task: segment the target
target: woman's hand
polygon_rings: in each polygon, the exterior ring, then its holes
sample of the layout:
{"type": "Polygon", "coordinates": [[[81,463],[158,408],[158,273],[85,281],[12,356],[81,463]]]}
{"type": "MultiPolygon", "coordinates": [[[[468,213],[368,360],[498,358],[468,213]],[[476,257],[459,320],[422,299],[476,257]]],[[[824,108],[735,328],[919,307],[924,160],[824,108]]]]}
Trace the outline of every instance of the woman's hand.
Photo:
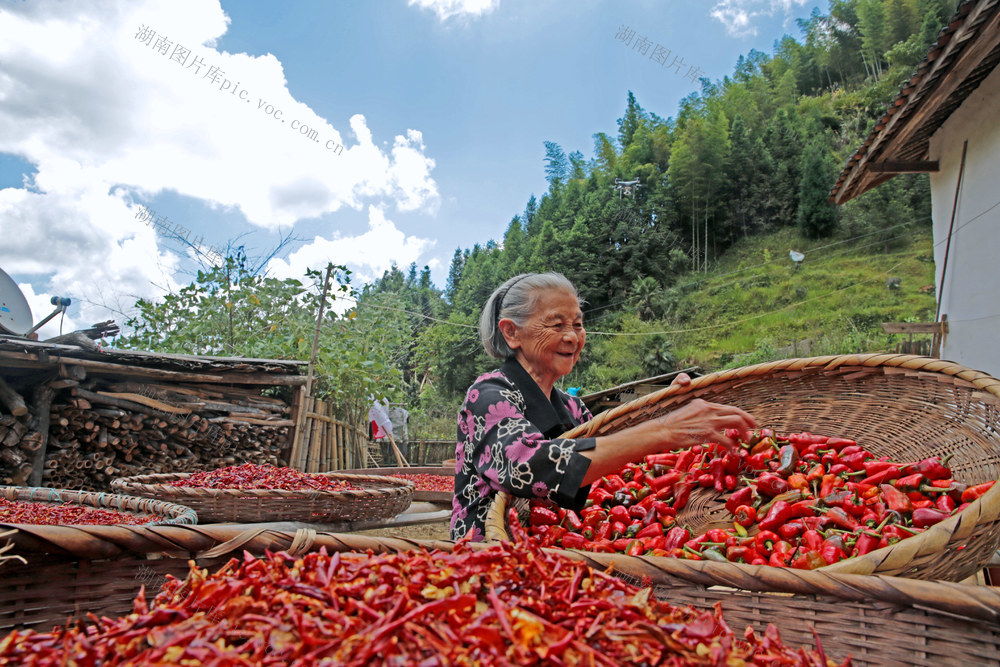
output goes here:
{"type": "Polygon", "coordinates": [[[728,450],[735,450],[739,445],[737,439],[727,436],[726,429],[735,429],[741,440],[748,441],[748,431],[757,427],[753,417],[743,410],[734,406],[713,403],[700,399],[694,399],[680,408],[654,420],[657,425],[666,430],[671,449],[684,449],[711,441],[717,442],[728,450]]]}
{"type": "Polygon", "coordinates": [[[671,381],[671,387],[675,385],[685,387],[691,384],[691,378],[687,373],[681,372],[671,381]]]}
{"type": "Polygon", "coordinates": [[[756,428],[756,422],[750,414],[737,407],[708,402],[702,399],[695,399],[667,414],[608,435],[597,436],[595,449],[580,452],[584,457],[592,459],[582,484],[591,484],[604,475],[618,472],[627,462],[638,462],[646,455],[669,450],[683,449],[715,441],[728,450],[735,450],[739,445],[736,439],[726,435],[726,429],[734,429],[739,438],[744,441],[748,439],[747,431],[756,428]]]}

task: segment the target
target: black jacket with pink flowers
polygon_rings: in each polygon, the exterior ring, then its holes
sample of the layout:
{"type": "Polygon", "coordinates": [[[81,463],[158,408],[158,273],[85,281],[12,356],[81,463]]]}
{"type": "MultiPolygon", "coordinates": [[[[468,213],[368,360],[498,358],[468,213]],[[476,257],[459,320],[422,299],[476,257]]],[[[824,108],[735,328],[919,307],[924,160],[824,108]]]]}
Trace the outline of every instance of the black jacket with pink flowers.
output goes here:
{"type": "Polygon", "coordinates": [[[591,461],[578,452],[595,448],[595,438],[565,439],[556,436],[593,417],[581,400],[555,388],[548,399],[535,382],[515,359],[504,362],[500,369],[480,376],[469,389],[459,414],[456,453],[456,474],[450,537],[457,540],[469,534],[474,542],[483,539],[487,511],[497,492],[503,490],[519,497],[547,498],[561,506],[576,509],[582,508],[590,488],[581,484],[591,461]]]}

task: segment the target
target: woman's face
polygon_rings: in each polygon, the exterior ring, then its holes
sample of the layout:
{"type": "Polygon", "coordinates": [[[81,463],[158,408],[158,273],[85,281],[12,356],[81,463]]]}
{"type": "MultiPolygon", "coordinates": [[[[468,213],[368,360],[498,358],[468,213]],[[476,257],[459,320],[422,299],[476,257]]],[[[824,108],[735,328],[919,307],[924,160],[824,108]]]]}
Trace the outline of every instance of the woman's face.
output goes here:
{"type": "Polygon", "coordinates": [[[583,326],[582,313],[577,297],[567,290],[546,290],[537,292],[534,312],[523,326],[517,327],[511,321],[507,329],[512,335],[504,331],[509,345],[515,350],[518,359],[528,372],[541,384],[554,384],[555,380],[569,374],[578,360],[585,343],[586,333],[583,326]]]}

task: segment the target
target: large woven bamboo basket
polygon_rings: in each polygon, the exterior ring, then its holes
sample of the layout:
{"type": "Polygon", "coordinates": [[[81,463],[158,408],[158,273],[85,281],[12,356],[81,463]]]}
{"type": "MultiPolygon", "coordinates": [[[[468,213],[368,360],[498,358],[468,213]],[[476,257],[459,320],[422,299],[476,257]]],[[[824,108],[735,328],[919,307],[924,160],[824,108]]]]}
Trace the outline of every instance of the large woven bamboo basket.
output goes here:
{"type": "MultiPolygon", "coordinates": [[[[350,474],[372,474],[382,476],[391,476],[397,474],[428,474],[454,478],[456,473],[454,467],[430,466],[414,466],[410,467],[386,467],[344,470],[339,472],[350,474]]],[[[413,501],[419,501],[439,503],[450,503],[454,495],[454,492],[422,490],[414,488],[413,501]]]]}
{"type": "Polygon", "coordinates": [[[348,482],[359,489],[333,491],[328,490],[293,491],[273,489],[211,489],[177,486],[165,483],[186,479],[191,473],[164,473],[120,478],[112,480],[112,488],[128,494],[180,503],[196,510],[202,523],[215,522],[252,523],[274,521],[297,521],[311,523],[388,519],[404,511],[411,503],[414,486],[412,482],[402,479],[369,475],[352,475],[337,473],[317,473],[348,482]]]}
{"type": "MultiPolygon", "coordinates": [[[[0,497],[10,501],[17,501],[57,505],[62,504],[71,504],[120,512],[148,520],[145,526],[180,524],[196,524],[199,520],[194,510],[189,507],[174,503],[153,499],[124,495],[95,492],[64,490],[40,487],[1,486],[0,497]]],[[[0,524],[4,526],[18,527],[23,524],[0,524]]],[[[64,526],[67,531],[72,532],[74,528],[64,526]]]]}
{"type": "MultiPolygon", "coordinates": [[[[949,361],[909,355],[871,354],[790,359],[718,372],[693,379],[688,387],[672,386],[603,413],[567,433],[563,437],[588,437],[612,433],[665,414],[694,399],[735,405],[753,413],[760,425],[782,432],[803,431],[855,439],[873,453],[903,462],[953,454],[950,465],[955,478],[970,485],[1000,479],[1000,380],[949,361]]],[[[960,581],[980,570],[990,559],[1000,543],[1000,483],[964,511],[914,537],[885,548],[823,568],[827,571],[862,574],[876,573],[914,578],[960,581]]],[[[732,522],[724,506],[725,497],[706,491],[695,495],[677,520],[692,525],[697,530],[732,522]]],[[[508,540],[507,509],[513,498],[503,492],[495,498],[486,521],[487,540],[508,540]]],[[[526,503],[518,499],[514,501],[526,524],[526,503]]]]}
{"type": "MultiPolygon", "coordinates": [[[[720,601],[727,623],[738,633],[749,624],[761,633],[769,622],[777,625],[788,644],[813,645],[812,627],[817,631],[827,655],[839,660],[852,653],[855,666],[904,664],[934,667],[946,665],[995,664],[1000,660],[1000,591],[994,588],[878,576],[864,576],[673,559],[654,559],[565,551],[568,556],[613,573],[635,585],[653,587],[653,594],[674,604],[706,609],[720,601]]],[[[29,564],[3,563],[0,568],[0,632],[29,628],[43,630],[85,617],[87,612],[113,616],[131,612],[131,602],[143,584],[149,597],[156,593],[168,574],[184,578],[190,557],[201,567],[216,569],[230,557],[246,551],[259,555],[266,549],[298,555],[324,547],[329,551],[394,552],[423,548],[449,550],[454,544],[324,533],[306,529],[293,532],[260,529],[244,532],[232,526],[201,525],[197,526],[125,527],[116,538],[82,531],[75,548],[81,555],[60,560],[26,552],[29,564]],[[89,558],[87,554],[120,553],[116,558],[89,558]]],[[[47,528],[34,527],[34,544],[47,528]]]]}

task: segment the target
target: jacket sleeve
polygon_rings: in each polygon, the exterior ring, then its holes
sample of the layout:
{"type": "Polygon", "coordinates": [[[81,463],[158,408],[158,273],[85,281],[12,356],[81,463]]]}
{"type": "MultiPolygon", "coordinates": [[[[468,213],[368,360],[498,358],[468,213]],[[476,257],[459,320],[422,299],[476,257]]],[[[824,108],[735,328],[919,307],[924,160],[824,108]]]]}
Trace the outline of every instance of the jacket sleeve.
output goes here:
{"type": "Polygon", "coordinates": [[[468,392],[462,414],[466,421],[464,429],[466,441],[473,447],[472,464],[478,474],[496,491],[505,490],[516,496],[546,498],[566,507],[582,507],[589,489],[581,484],[591,461],[578,452],[595,448],[594,438],[569,439],[557,438],[547,439],[537,427],[524,417],[524,398],[512,383],[501,375],[477,382],[468,392]]]}

